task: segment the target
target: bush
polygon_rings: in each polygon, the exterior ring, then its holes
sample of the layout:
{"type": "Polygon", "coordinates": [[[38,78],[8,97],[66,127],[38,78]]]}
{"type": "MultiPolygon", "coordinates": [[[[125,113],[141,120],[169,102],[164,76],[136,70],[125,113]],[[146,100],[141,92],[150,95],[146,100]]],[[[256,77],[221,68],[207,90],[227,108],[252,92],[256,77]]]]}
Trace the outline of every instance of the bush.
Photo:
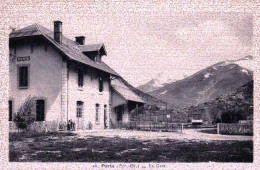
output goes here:
{"type": "Polygon", "coordinates": [[[246,115],[243,111],[239,110],[240,111],[230,111],[224,112],[221,116],[222,122],[225,123],[238,123],[240,119],[241,120],[246,120],[246,115]]]}
{"type": "Polygon", "coordinates": [[[215,123],[221,123],[221,119],[220,118],[216,118],[215,123]]]}
{"type": "Polygon", "coordinates": [[[35,120],[36,115],[34,114],[36,113],[35,110],[36,106],[35,105],[35,97],[29,96],[23,104],[19,109],[14,118],[14,122],[15,122],[17,128],[23,130],[28,130],[31,124],[33,124],[35,120]]]}

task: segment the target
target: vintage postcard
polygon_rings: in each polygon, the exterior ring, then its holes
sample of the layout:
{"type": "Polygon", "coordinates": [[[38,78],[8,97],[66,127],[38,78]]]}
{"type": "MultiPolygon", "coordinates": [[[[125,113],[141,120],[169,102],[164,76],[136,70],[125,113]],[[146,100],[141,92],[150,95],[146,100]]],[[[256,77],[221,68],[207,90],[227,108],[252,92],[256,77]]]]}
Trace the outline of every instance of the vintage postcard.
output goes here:
{"type": "Polygon", "coordinates": [[[258,69],[259,5],[258,1],[166,1],[162,0],[152,1],[39,1],[6,1],[1,4],[1,46],[2,50],[1,77],[1,86],[3,112],[1,124],[2,153],[3,169],[42,169],[166,169],[257,169],[258,163],[258,103],[258,69]]]}

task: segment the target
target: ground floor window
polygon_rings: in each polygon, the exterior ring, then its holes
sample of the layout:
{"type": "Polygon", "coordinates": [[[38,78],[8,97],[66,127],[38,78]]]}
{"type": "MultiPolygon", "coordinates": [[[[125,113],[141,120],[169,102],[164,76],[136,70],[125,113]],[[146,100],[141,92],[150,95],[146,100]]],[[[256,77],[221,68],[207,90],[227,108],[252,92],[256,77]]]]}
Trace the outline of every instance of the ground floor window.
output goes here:
{"type": "Polygon", "coordinates": [[[77,118],[81,118],[83,113],[83,102],[81,101],[77,101],[77,109],[76,116],[77,118]]]}
{"type": "Polygon", "coordinates": [[[98,104],[96,104],[96,122],[99,122],[99,115],[100,105],[98,104]]]}
{"type": "Polygon", "coordinates": [[[13,104],[11,100],[8,101],[9,109],[9,121],[12,121],[13,108],[13,104]]]}
{"type": "Polygon", "coordinates": [[[43,100],[36,100],[36,121],[44,121],[45,119],[45,101],[43,100]]]}
{"type": "Polygon", "coordinates": [[[104,118],[106,121],[107,117],[107,105],[104,105],[104,118]]]}

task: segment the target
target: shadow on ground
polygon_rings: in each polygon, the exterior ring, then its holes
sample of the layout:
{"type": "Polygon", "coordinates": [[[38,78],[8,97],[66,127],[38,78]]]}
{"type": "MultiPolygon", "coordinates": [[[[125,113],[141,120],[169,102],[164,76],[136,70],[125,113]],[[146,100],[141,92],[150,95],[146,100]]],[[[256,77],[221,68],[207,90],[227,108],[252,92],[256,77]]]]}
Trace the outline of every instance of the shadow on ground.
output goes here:
{"type": "Polygon", "coordinates": [[[12,162],[29,162],[33,161],[52,162],[207,162],[211,161],[216,162],[253,162],[253,142],[251,141],[187,141],[172,139],[144,140],[138,140],[134,138],[127,138],[96,136],[90,136],[80,137],[75,134],[67,133],[56,133],[34,134],[32,135],[28,134],[10,133],[9,142],[10,140],[9,155],[9,160],[12,162]]]}

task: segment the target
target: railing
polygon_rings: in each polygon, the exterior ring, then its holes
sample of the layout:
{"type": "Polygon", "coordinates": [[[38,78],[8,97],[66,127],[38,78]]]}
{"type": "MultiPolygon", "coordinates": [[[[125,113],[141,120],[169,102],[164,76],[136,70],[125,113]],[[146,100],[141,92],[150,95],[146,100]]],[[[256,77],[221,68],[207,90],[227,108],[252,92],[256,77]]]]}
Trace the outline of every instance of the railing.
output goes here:
{"type": "Polygon", "coordinates": [[[147,121],[143,122],[137,121],[126,122],[119,121],[112,123],[112,128],[115,129],[125,129],[138,130],[155,131],[181,131],[182,133],[183,129],[183,124],[181,123],[175,123],[157,122],[147,121]]]}
{"type": "Polygon", "coordinates": [[[235,135],[253,135],[253,124],[249,124],[235,123],[219,123],[217,127],[217,130],[218,134],[222,134],[235,135]]]}

